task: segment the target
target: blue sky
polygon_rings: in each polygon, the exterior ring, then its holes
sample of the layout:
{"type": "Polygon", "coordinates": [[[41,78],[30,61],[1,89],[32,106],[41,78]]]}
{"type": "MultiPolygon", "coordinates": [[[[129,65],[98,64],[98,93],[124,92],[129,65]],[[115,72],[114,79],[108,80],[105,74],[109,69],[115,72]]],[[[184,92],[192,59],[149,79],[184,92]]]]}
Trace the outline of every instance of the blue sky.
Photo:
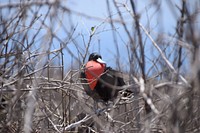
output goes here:
{"type": "MultiPolygon", "coordinates": [[[[165,1],[161,1],[161,10],[159,10],[160,13],[157,12],[154,7],[150,6],[150,1],[138,0],[136,3],[136,8],[137,12],[141,14],[141,16],[140,23],[144,25],[144,26],[148,28],[153,29],[154,34],[162,33],[167,34],[171,34],[173,35],[175,31],[176,21],[177,16],[174,12],[170,10],[165,1]]],[[[105,20],[108,16],[108,14],[105,0],[81,0],[77,1],[68,1],[68,7],[74,11],[79,12],[85,14],[89,16],[94,16],[98,18],[102,18],[103,19],[98,21],[98,20],[90,18],[90,19],[84,17],[80,15],[74,15],[73,17],[73,21],[78,24],[78,28],[77,33],[84,33],[84,36],[86,39],[89,38],[89,32],[91,27],[96,26],[102,23],[104,18],[105,20]]],[[[100,31],[105,30],[107,30],[93,37],[91,45],[89,52],[98,51],[98,44],[100,41],[100,47],[101,53],[104,59],[107,63],[109,65],[113,67],[115,67],[115,60],[116,50],[116,46],[113,41],[112,31],[110,26],[109,23],[105,23],[100,26],[99,32],[100,31]]],[[[127,49],[126,45],[128,42],[127,37],[124,30],[120,24],[115,24],[115,27],[118,34],[117,39],[118,37],[120,55],[120,59],[124,67],[127,63],[128,62],[127,55],[127,49]]],[[[123,10],[123,15],[126,16],[125,19],[131,30],[132,26],[132,19],[131,17],[124,8],[121,8],[122,12],[123,10]]],[[[114,7],[113,9],[112,7],[112,14],[116,14],[117,12],[114,7]]],[[[174,4],[180,5],[179,1],[175,1],[174,4]]],[[[83,42],[82,42],[80,38],[79,43],[81,46],[83,42]]],[[[118,19],[117,15],[114,15],[114,18],[118,19]]],[[[151,50],[147,48],[147,53],[151,51],[151,50]]],[[[128,5],[130,9],[131,9],[130,5],[128,5]]],[[[73,46],[70,47],[73,49],[73,46]]],[[[146,41],[150,43],[148,40],[146,41]]],[[[124,68],[127,69],[129,68],[124,68]]]]}
{"type": "MultiPolygon", "coordinates": [[[[41,30],[35,41],[36,45],[32,50],[36,49],[40,49],[40,45],[49,45],[48,34],[49,36],[49,27],[53,32],[62,42],[66,44],[64,51],[65,64],[66,68],[70,68],[72,62],[75,63],[76,61],[69,52],[69,51],[77,58],[81,60],[80,56],[77,52],[85,53],[85,44],[87,44],[91,33],[91,27],[99,26],[95,34],[92,38],[89,49],[89,53],[96,51],[101,53],[103,58],[107,63],[110,66],[114,68],[116,67],[116,45],[113,40],[113,30],[110,25],[110,24],[105,21],[109,15],[107,9],[107,5],[106,0],[80,0],[76,1],[72,0],[63,0],[61,4],[71,10],[69,14],[60,10],[56,10],[52,7],[49,14],[50,14],[45,21],[45,26],[43,25],[41,30]],[[75,26],[75,32],[73,30],[75,26]]],[[[140,23],[146,28],[151,31],[151,35],[155,40],[158,35],[162,34],[167,36],[172,37],[176,31],[176,21],[180,16],[177,7],[181,7],[181,3],[180,0],[172,0],[170,5],[168,0],[157,0],[153,1],[161,5],[157,11],[155,7],[151,2],[154,0],[135,0],[136,6],[136,12],[140,14],[140,23]]],[[[119,52],[120,56],[119,59],[124,70],[128,71],[129,69],[128,65],[127,50],[127,46],[130,47],[129,40],[126,33],[123,28],[121,24],[115,22],[115,31],[117,38],[119,52]]],[[[36,33],[41,24],[41,22],[44,18],[48,10],[47,6],[43,6],[40,8],[37,6],[32,6],[28,13],[28,17],[26,25],[30,24],[30,20],[33,16],[31,10],[34,12],[39,11],[38,16],[39,19],[34,24],[28,34],[30,38],[36,33]]],[[[145,46],[145,53],[148,58],[153,58],[159,56],[156,50],[151,48],[152,45],[148,38],[144,36],[143,39],[145,46]]],[[[126,23],[132,36],[135,33],[133,25],[133,19],[125,8],[119,4],[122,13],[124,17],[126,23]]],[[[51,46],[51,50],[59,49],[60,45],[60,41],[54,38],[51,46]]],[[[113,5],[112,1],[110,1],[111,8],[112,14],[114,19],[119,19],[117,12],[113,5]]],[[[126,3],[129,9],[131,9],[130,5],[128,0],[118,0],[119,3],[126,3]]],[[[5,17],[9,17],[16,14],[12,13],[5,10],[5,17]]],[[[194,0],[192,0],[187,3],[190,7],[194,7],[194,0]]],[[[3,0],[0,0],[1,3],[7,3],[3,0]]],[[[75,64],[78,69],[80,64],[75,64]]],[[[189,10],[193,11],[193,8],[189,8],[189,10]]],[[[144,35],[144,31],[142,34],[144,35]]]]}

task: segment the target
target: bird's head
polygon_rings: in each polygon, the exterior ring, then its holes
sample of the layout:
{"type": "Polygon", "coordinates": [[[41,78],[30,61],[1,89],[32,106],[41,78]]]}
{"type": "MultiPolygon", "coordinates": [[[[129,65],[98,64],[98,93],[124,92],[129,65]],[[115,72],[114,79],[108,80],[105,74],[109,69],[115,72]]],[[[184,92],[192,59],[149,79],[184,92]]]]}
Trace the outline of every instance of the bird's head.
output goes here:
{"type": "Polygon", "coordinates": [[[101,55],[100,55],[97,53],[93,53],[91,54],[90,55],[88,61],[94,61],[104,64],[107,62],[103,61],[101,55]]]}

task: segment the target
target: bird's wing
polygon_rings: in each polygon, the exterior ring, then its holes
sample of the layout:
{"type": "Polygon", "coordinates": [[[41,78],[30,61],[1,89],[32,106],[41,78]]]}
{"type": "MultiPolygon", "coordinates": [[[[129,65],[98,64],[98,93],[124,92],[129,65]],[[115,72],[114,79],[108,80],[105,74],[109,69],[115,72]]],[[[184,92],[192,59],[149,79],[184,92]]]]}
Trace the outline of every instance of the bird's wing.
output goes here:
{"type": "Polygon", "coordinates": [[[101,76],[101,80],[102,79],[106,82],[112,85],[118,86],[122,86],[126,84],[125,83],[123,77],[123,73],[110,68],[108,69],[106,69],[105,73],[101,76]]]}
{"type": "Polygon", "coordinates": [[[123,78],[123,73],[119,71],[113,69],[109,67],[106,68],[107,73],[113,75],[117,77],[123,78]]]}

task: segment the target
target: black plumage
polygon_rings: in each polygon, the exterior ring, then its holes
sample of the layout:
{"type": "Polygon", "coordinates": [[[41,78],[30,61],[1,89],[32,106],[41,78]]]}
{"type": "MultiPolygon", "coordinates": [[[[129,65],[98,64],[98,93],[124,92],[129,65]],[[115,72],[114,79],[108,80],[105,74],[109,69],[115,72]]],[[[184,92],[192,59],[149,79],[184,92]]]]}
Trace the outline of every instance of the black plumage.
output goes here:
{"type": "Polygon", "coordinates": [[[81,78],[82,83],[87,83],[82,85],[86,93],[90,96],[95,100],[104,100],[102,101],[108,102],[109,100],[113,100],[113,98],[117,97],[119,91],[123,90],[118,88],[121,86],[124,86],[125,84],[125,83],[122,77],[119,76],[121,73],[110,68],[108,68],[104,71],[106,72],[100,77],[99,78],[97,82],[96,87],[95,86],[94,90],[91,90],[86,79],[86,77],[84,72],[81,72],[81,78]]]}
{"type": "MultiPolygon", "coordinates": [[[[102,74],[97,78],[97,82],[95,87],[92,90],[91,87],[89,85],[86,74],[86,69],[88,68],[83,69],[83,70],[80,75],[82,84],[84,89],[86,93],[96,101],[102,100],[105,102],[111,101],[118,96],[119,91],[122,91],[124,87],[122,86],[126,85],[123,78],[123,73],[120,72],[112,69],[113,68],[107,67],[106,68],[106,64],[102,74]]],[[[97,63],[105,63],[105,62],[101,60],[102,58],[99,54],[95,53],[92,53],[89,57],[88,63],[90,61],[94,61],[97,63]]],[[[147,113],[149,113],[151,110],[150,106],[145,102],[145,108],[147,113]]],[[[126,90],[126,93],[133,93],[132,91],[128,90],[126,90]]]]}
{"type": "MultiPolygon", "coordinates": [[[[95,100],[102,100],[106,102],[110,100],[113,100],[113,98],[117,97],[119,91],[123,89],[119,89],[120,86],[124,86],[125,84],[124,80],[123,79],[122,73],[112,69],[113,68],[107,67],[105,67],[104,73],[99,77],[96,85],[93,91],[90,87],[89,88],[88,82],[86,78],[85,70],[84,69],[81,73],[81,81],[83,84],[84,82],[83,87],[86,93],[90,96],[95,100]]],[[[100,55],[96,53],[92,53],[89,57],[89,60],[87,61],[91,61],[92,60],[98,62],[97,60],[102,58],[101,57],[100,55]]]]}

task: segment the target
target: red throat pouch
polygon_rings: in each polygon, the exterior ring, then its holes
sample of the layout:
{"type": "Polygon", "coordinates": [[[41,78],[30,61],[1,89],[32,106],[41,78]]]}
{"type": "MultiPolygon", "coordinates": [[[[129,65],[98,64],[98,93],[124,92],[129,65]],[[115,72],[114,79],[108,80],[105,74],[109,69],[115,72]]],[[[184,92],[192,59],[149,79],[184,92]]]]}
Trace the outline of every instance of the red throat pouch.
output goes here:
{"type": "Polygon", "coordinates": [[[85,70],[86,78],[89,84],[91,90],[95,90],[94,89],[97,83],[98,79],[101,74],[103,74],[104,71],[106,66],[105,64],[94,61],[91,61],[87,62],[87,63],[85,67],[86,68],[85,70]]]}

